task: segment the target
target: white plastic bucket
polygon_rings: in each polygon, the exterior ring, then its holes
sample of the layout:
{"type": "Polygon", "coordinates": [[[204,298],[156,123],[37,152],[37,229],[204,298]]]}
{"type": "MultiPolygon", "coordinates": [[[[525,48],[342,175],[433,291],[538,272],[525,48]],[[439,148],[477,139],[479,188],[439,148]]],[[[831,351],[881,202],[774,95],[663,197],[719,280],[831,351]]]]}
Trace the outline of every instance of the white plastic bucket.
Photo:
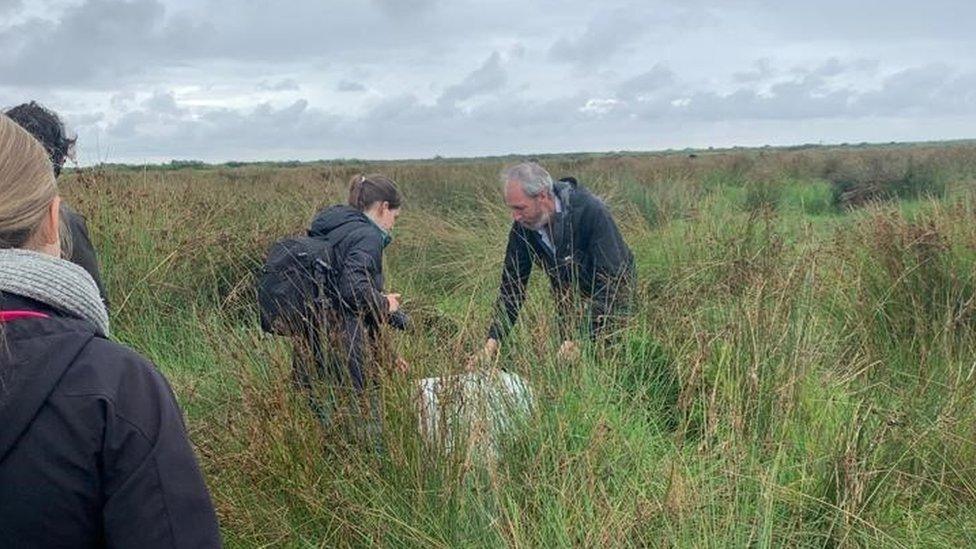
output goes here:
{"type": "Polygon", "coordinates": [[[447,452],[451,452],[458,444],[464,445],[469,452],[485,457],[497,458],[500,437],[511,435],[528,416],[533,405],[532,392],[527,383],[518,375],[498,370],[490,370],[440,377],[425,378],[418,381],[419,396],[418,401],[419,429],[426,442],[447,452]]]}

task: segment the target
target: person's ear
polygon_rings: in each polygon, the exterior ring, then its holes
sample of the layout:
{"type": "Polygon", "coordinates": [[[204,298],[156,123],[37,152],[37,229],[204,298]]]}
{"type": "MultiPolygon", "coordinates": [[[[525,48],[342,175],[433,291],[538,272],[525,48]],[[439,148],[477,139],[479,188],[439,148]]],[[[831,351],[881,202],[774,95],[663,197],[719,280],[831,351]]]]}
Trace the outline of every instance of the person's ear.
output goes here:
{"type": "Polygon", "coordinates": [[[60,209],[61,205],[61,199],[56,196],[47,207],[45,214],[40,224],[31,238],[31,243],[30,248],[56,257],[61,257],[60,227],[61,217],[60,209]]]}
{"type": "Polygon", "coordinates": [[[60,223],[61,213],[60,208],[61,204],[61,200],[59,196],[55,196],[48,207],[48,214],[42,224],[40,236],[42,244],[50,246],[56,244],[60,247],[60,223]]]}

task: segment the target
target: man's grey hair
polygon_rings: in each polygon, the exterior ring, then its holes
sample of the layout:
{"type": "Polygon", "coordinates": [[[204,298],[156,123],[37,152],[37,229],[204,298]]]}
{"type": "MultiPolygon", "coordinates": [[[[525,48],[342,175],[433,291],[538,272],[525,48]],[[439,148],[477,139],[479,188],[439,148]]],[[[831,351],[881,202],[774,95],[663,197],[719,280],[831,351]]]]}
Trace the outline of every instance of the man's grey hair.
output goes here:
{"type": "Polygon", "coordinates": [[[523,162],[506,168],[502,170],[500,179],[503,185],[513,182],[517,182],[528,197],[536,197],[545,192],[552,195],[553,183],[552,178],[548,172],[536,162],[523,162]]]}

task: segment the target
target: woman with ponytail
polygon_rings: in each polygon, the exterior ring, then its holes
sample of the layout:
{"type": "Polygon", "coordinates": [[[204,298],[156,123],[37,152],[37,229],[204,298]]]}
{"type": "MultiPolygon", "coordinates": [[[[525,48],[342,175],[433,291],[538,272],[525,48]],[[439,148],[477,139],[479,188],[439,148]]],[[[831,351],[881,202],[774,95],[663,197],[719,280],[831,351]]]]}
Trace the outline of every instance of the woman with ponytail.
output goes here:
{"type": "MultiPolygon", "coordinates": [[[[383,343],[380,327],[386,324],[403,330],[406,318],[400,310],[399,294],[385,292],[382,258],[383,251],[391,241],[390,233],[400,212],[402,197],[394,181],[380,174],[361,174],[353,177],[349,184],[348,204],[332,206],[318,213],[312,221],[308,236],[329,239],[333,246],[336,275],[332,294],[335,302],[332,315],[325,323],[324,345],[326,358],[323,372],[334,399],[357,401],[342,403],[359,409],[358,420],[375,446],[380,447],[380,415],[377,387],[380,368],[387,367],[403,370],[407,364],[394,356],[383,343]]],[[[300,383],[308,385],[308,367],[296,363],[300,383]]],[[[319,413],[328,421],[332,410],[320,409],[319,413]]]]}
{"type": "Polygon", "coordinates": [[[0,114],[0,541],[1,545],[15,547],[137,547],[142,548],[219,547],[220,541],[216,518],[208,492],[186,434],[181,413],[168,383],[152,364],[128,348],[109,340],[109,319],[93,278],[81,267],[61,258],[60,201],[51,165],[43,146],[9,118],[0,114]]]}

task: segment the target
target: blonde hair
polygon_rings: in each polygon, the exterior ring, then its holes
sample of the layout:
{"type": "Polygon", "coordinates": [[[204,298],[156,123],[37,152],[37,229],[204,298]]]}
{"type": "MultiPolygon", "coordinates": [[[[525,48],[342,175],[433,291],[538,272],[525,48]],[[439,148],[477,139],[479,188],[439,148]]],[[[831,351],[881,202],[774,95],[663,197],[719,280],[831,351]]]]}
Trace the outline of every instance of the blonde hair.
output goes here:
{"type": "Polygon", "coordinates": [[[50,205],[58,193],[52,165],[44,148],[25,130],[5,115],[0,115],[0,249],[27,247],[44,219],[50,205]]]}

